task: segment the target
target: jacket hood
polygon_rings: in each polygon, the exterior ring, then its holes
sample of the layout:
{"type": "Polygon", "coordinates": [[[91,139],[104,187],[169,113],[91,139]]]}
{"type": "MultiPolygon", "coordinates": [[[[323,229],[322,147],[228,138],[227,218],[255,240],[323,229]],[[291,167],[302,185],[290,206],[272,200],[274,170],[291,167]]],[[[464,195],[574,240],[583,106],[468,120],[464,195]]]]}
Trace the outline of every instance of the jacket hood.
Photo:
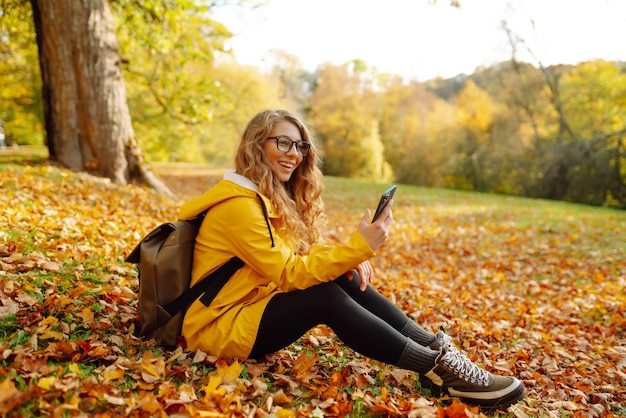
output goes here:
{"type": "Polygon", "coordinates": [[[234,197],[249,197],[257,199],[262,199],[267,209],[267,216],[271,218],[277,217],[276,213],[269,199],[259,193],[257,185],[248,179],[231,171],[227,171],[224,175],[223,179],[202,195],[184,203],[181,207],[179,214],[179,219],[189,219],[217,204],[234,197]]]}

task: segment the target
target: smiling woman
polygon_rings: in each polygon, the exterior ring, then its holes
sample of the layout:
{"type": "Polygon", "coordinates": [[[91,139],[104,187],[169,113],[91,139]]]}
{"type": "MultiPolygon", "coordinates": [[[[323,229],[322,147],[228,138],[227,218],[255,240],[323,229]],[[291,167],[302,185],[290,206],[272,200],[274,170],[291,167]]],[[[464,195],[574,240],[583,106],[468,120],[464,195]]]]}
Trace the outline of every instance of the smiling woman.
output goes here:
{"type": "Polygon", "coordinates": [[[393,221],[391,200],[372,222],[370,209],[354,221],[354,226],[345,243],[331,245],[323,238],[327,233],[322,198],[323,180],[315,141],[302,119],[292,112],[279,109],[263,111],[254,116],[244,129],[235,160],[235,171],[226,173],[223,180],[201,196],[185,203],[181,209],[179,219],[188,219],[208,210],[196,238],[193,258],[192,285],[235,256],[246,264],[235,273],[210,303],[199,299],[192,303],[185,315],[182,333],[189,347],[220,358],[260,359],[292,344],[320,323],[329,326],[346,345],[364,356],[420,373],[422,385],[429,385],[433,394],[446,393],[485,410],[505,408],[525,398],[525,388],[517,378],[494,375],[478,367],[453,345],[450,337],[441,330],[435,334],[427,332],[372,286],[374,271],[369,261],[386,242],[393,221]]]}

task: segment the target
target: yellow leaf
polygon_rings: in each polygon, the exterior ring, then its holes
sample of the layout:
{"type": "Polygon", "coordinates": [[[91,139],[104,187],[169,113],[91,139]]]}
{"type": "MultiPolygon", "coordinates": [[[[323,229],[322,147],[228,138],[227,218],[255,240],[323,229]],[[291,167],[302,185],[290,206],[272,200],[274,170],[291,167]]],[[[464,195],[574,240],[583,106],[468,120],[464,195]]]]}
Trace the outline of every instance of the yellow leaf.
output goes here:
{"type": "Polygon", "coordinates": [[[45,390],[49,390],[52,386],[56,380],[56,377],[50,376],[52,377],[44,377],[40,379],[37,383],[38,384],[36,385],[45,390]]]}
{"type": "Polygon", "coordinates": [[[59,341],[63,340],[63,334],[57,331],[51,330],[53,329],[47,328],[39,337],[43,340],[51,339],[59,341]]]}
{"type": "Polygon", "coordinates": [[[209,383],[203,386],[203,391],[208,395],[225,395],[225,388],[218,388],[222,381],[222,378],[218,375],[214,375],[210,377],[209,383]]]}
{"type": "Polygon", "coordinates": [[[275,413],[277,414],[275,414],[277,418],[295,418],[296,416],[296,412],[292,410],[280,409],[280,410],[275,413]]]}
{"type": "Polygon", "coordinates": [[[58,319],[56,317],[52,316],[49,316],[47,317],[41,321],[40,326],[44,326],[53,325],[57,323],[58,323],[58,319]]]}
{"type": "Polygon", "coordinates": [[[84,322],[89,322],[93,321],[94,317],[94,315],[93,311],[89,308],[84,308],[81,312],[81,314],[80,315],[84,322]]]}
{"type": "Polygon", "coordinates": [[[227,416],[227,415],[217,412],[211,411],[197,410],[193,412],[195,415],[200,417],[217,418],[222,418],[227,416]]]}
{"type": "Polygon", "coordinates": [[[124,370],[116,368],[115,368],[104,373],[105,383],[109,381],[116,380],[123,380],[124,378],[124,370]]]}
{"type": "Polygon", "coordinates": [[[81,373],[80,368],[77,363],[71,363],[68,367],[68,368],[72,373],[79,374],[81,373]]]}
{"type": "Polygon", "coordinates": [[[241,372],[242,368],[241,364],[236,361],[230,365],[226,367],[220,366],[218,363],[218,374],[222,379],[224,383],[230,383],[235,381],[239,376],[241,372]]]}
{"type": "Polygon", "coordinates": [[[165,360],[161,357],[154,359],[145,355],[142,361],[141,372],[142,379],[146,382],[153,383],[162,379],[165,375],[165,360]]]}

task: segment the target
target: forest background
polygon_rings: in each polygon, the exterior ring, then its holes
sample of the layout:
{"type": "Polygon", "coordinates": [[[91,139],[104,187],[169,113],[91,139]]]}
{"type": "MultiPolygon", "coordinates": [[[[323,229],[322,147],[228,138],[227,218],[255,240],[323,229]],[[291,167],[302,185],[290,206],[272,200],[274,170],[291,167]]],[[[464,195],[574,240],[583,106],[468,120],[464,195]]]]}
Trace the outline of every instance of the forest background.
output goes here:
{"type": "MultiPolygon", "coordinates": [[[[136,138],[149,161],[191,162],[226,168],[243,127],[252,114],[266,107],[285,107],[300,112],[308,119],[324,151],[324,174],[342,177],[536,197],[626,208],[626,84],[625,63],[599,60],[571,65],[544,66],[540,61],[532,64],[516,60],[516,51],[526,47],[523,40],[508,31],[511,47],[511,60],[475,70],[473,74],[419,82],[395,74],[381,73],[361,60],[353,60],[342,65],[322,64],[313,72],[304,69],[299,58],[284,51],[274,50],[268,70],[239,64],[224,44],[232,35],[226,27],[212,19],[211,9],[220,6],[220,2],[118,0],[113,3],[129,104],[136,138]]],[[[45,144],[42,90],[30,2],[6,0],[0,6],[0,119],[8,144],[45,144]]],[[[241,7],[258,7],[256,3],[244,0],[241,7]]]]}

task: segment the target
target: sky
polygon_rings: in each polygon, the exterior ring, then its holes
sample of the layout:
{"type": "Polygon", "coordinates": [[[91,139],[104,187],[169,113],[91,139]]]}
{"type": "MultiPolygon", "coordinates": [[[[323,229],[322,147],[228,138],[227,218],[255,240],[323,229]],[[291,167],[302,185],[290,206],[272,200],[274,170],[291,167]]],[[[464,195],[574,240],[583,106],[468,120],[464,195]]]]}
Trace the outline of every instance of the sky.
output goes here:
{"type": "Polygon", "coordinates": [[[516,36],[524,40],[525,46],[520,48],[516,57],[523,61],[548,65],[560,63],[573,64],[593,59],[617,60],[626,61],[626,0],[460,0],[460,8],[451,7],[448,0],[439,0],[433,5],[433,0],[267,0],[266,5],[251,12],[229,6],[218,10],[212,17],[223,23],[235,35],[229,43],[239,63],[263,68],[270,50],[279,49],[299,58],[306,69],[310,71],[325,63],[340,65],[358,58],[382,72],[387,72],[422,81],[438,77],[448,78],[460,74],[471,74],[479,67],[511,59],[512,50],[501,24],[505,21],[516,36]]]}

